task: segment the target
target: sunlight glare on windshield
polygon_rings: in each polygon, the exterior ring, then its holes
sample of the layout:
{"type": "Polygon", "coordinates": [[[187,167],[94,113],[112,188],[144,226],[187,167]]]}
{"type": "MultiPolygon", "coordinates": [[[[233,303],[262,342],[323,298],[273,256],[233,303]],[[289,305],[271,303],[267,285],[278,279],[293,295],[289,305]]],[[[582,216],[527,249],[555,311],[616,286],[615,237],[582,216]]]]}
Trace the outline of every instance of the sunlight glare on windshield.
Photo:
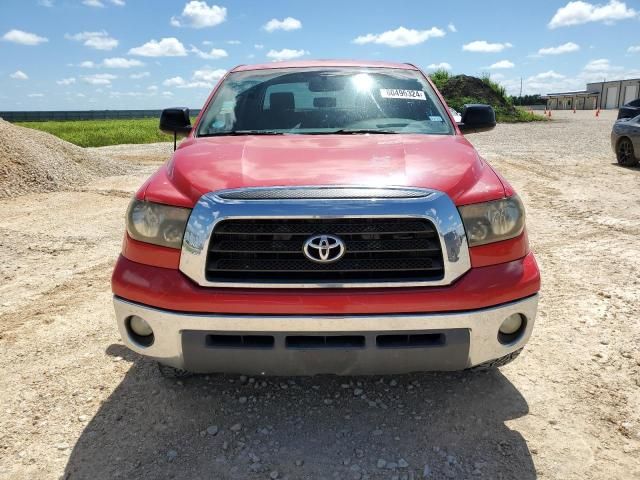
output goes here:
{"type": "Polygon", "coordinates": [[[374,82],[370,75],[366,73],[360,73],[352,76],[352,81],[355,87],[358,92],[366,92],[370,91],[371,87],[372,87],[374,82]]]}

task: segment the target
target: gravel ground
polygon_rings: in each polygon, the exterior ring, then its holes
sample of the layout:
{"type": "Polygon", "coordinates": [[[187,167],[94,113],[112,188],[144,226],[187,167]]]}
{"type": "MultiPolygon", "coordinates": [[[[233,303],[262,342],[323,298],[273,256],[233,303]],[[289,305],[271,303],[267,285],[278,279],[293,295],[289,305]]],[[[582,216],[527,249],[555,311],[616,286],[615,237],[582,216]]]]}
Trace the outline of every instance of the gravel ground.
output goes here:
{"type": "Polygon", "coordinates": [[[47,133],[14,125],[0,119],[0,198],[12,198],[18,195],[27,193],[58,190],[84,184],[96,178],[130,173],[132,165],[128,163],[116,162],[106,156],[76,146],[47,133]]]}
{"type": "Polygon", "coordinates": [[[76,190],[27,195],[0,202],[0,421],[0,479],[65,478],[367,479],[476,478],[640,479],[640,293],[640,232],[639,169],[618,168],[608,143],[615,112],[606,112],[597,120],[592,112],[554,113],[554,122],[498,126],[493,132],[469,136],[481,153],[511,181],[527,205],[530,237],[542,269],[543,285],[539,316],[530,345],[515,363],[491,373],[422,374],[388,377],[247,378],[235,376],[202,376],[178,382],[161,379],[153,364],[127,351],[119,340],[110,301],[109,276],[120,246],[125,208],[132,192],[172,149],[167,145],[98,148],[104,155],[135,163],[135,174],[101,179],[76,190]]]}

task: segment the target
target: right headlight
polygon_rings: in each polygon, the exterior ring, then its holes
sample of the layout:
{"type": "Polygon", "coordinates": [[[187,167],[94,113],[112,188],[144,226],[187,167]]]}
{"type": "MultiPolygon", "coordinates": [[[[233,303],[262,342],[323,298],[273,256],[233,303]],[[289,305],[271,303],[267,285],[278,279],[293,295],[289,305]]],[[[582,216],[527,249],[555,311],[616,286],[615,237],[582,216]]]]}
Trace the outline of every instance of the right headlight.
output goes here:
{"type": "Polygon", "coordinates": [[[490,202],[461,206],[459,209],[467,235],[469,246],[477,246],[509,239],[519,236],[523,231],[525,223],[525,214],[524,207],[518,195],[507,198],[490,202]]]}
{"type": "Polygon", "coordinates": [[[191,209],[155,203],[134,199],[129,206],[126,217],[128,235],[135,240],[177,249],[181,248],[186,225],[190,215],[191,209]]]}

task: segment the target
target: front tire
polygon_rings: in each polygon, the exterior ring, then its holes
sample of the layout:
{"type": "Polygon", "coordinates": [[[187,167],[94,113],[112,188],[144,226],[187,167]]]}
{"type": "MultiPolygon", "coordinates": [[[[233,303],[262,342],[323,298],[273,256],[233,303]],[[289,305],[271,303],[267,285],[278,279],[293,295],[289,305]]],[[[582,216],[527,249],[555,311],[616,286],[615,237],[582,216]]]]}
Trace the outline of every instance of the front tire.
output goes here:
{"type": "Polygon", "coordinates": [[[635,156],[633,144],[629,138],[623,137],[625,138],[620,139],[617,145],[616,150],[616,154],[618,163],[622,166],[628,167],[637,165],[638,161],[635,156]]]}

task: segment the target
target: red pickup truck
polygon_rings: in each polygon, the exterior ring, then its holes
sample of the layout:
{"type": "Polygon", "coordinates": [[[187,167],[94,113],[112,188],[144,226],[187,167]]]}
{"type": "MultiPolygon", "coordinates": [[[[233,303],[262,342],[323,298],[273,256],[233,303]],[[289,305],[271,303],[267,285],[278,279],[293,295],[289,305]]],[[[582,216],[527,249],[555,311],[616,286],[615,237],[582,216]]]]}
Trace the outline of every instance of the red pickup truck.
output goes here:
{"type": "Polygon", "coordinates": [[[478,154],[462,133],[494,128],[496,115],[488,105],[466,105],[459,123],[454,121],[442,97],[426,75],[413,65],[370,61],[304,61],[236,67],[227,73],[214,89],[192,127],[187,108],[166,109],[161,116],[160,129],[186,136],[170,159],[138,190],[126,214],[127,231],[112,281],[117,322],[124,343],[133,350],[158,361],[164,375],[182,375],[191,372],[221,372],[263,375],[377,374],[503,366],[518,355],[532,333],[540,284],[539,270],[528,245],[523,204],[510,185],[478,154]]]}

